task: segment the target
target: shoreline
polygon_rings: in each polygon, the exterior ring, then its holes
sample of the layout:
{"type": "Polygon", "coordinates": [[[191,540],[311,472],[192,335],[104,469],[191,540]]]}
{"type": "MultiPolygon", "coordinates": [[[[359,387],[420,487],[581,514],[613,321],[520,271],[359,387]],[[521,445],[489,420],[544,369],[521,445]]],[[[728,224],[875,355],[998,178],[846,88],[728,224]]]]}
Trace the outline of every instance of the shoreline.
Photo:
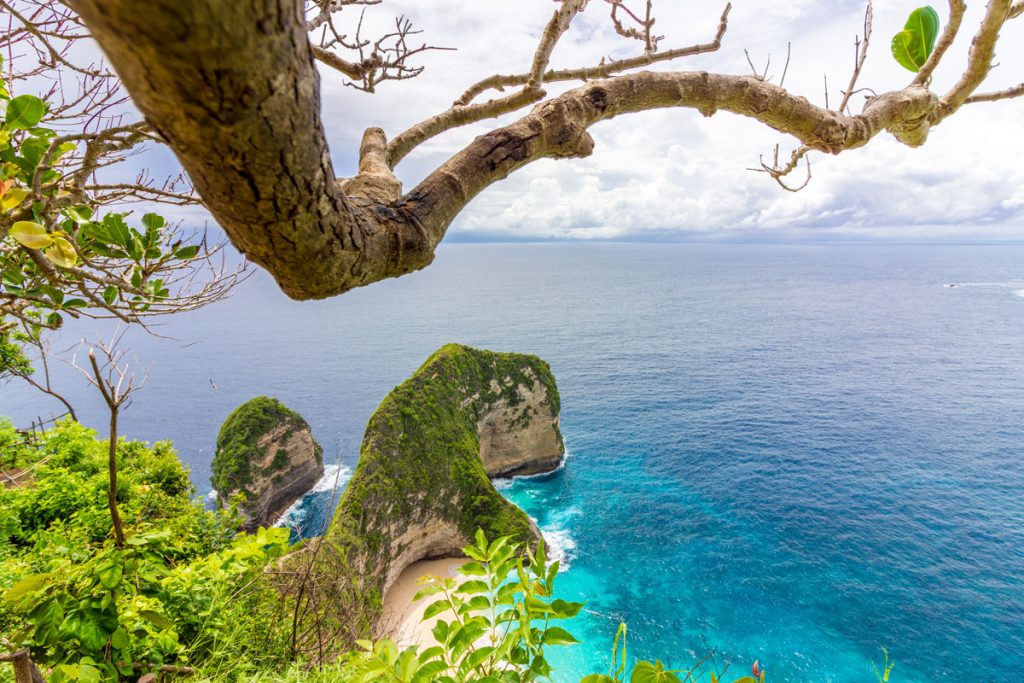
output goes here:
{"type": "Polygon", "coordinates": [[[433,596],[414,603],[413,598],[422,587],[417,581],[422,577],[429,576],[456,577],[461,566],[470,560],[464,556],[438,559],[422,560],[413,563],[404,569],[398,578],[387,590],[383,598],[381,623],[383,633],[391,638],[400,649],[418,644],[421,648],[436,645],[431,630],[444,613],[423,621],[422,617],[426,608],[435,598],[433,596]]]}

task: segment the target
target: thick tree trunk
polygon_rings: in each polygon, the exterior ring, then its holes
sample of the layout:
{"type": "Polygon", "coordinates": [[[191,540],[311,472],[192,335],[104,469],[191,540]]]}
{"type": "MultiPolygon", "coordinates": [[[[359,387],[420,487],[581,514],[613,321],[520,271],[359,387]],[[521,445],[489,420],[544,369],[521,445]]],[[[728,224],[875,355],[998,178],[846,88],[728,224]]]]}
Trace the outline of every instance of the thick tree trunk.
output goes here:
{"type": "Polygon", "coordinates": [[[320,116],[320,89],[299,0],[81,0],[72,3],[104,49],[149,123],[171,145],[207,206],[235,244],[250,259],[270,270],[286,293],[299,298],[319,297],[423,267],[431,261],[434,243],[407,217],[378,214],[383,208],[348,200],[340,191],[332,168],[320,116]]]}
{"type": "MultiPolygon", "coordinates": [[[[587,127],[618,115],[663,107],[690,107],[710,116],[720,109],[755,118],[817,150],[835,153],[865,144],[884,129],[909,145],[922,145],[939,106],[938,98],[921,85],[871,98],[861,115],[851,116],[819,107],[757,77],[710,74],[702,72],[632,73],[590,82],[538,105],[517,122],[477,138],[404,196],[390,169],[385,133],[372,127],[365,133],[359,176],[339,181],[334,175],[320,115],[319,82],[306,32],[302,0],[70,0],[110,59],[147,121],[173,148],[210,211],[244,255],[271,272],[285,292],[295,298],[320,298],[425,267],[453,219],[480,191],[535,159],[587,156],[594,146],[587,127]]],[[[416,127],[404,139],[416,139],[416,127]]]]}

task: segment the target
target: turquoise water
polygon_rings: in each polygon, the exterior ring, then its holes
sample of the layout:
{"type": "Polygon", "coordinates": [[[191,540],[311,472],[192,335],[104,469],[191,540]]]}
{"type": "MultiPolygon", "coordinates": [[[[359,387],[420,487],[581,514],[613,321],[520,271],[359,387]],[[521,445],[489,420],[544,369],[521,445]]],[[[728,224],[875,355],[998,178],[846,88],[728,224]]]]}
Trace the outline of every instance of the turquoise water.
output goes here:
{"type": "MultiPolygon", "coordinates": [[[[683,666],[710,649],[739,676],[758,658],[772,681],[873,681],[871,662],[887,646],[896,662],[892,681],[1010,682],[1024,676],[1024,248],[1014,246],[451,245],[427,271],[325,302],[289,303],[259,274],[226,304],[175,320],[161,331],[183,343],[133,336],[133,349],[152,367],[150,383],[125,415],[128,432],[142,439],[173,437],[201,487],[208,488],[209,460],[218,425],[236,404],[261,392],[275,395],[306,416],[328,454],[337,454],[342,476],[354,464],[364,424],[378,401],[441,344],[449,341],[538,354],[550,361],[562,391],[563,429],[571,456],[557,474],[503,484],[505,493],[533,516],[570,565],[561,583],[564,595],[589,599],[588,610],[573,629],[586,643],[558,654],[572,681],[602,665],[619,619],[629,623],[633,653],[683,666]]],[[[22,422],[47,411],[49,404],[11,384],[0,388],[0,412],[22,422]]],[[[87,421],[102,425],[99,404],[62,369],[87,421]]]]}

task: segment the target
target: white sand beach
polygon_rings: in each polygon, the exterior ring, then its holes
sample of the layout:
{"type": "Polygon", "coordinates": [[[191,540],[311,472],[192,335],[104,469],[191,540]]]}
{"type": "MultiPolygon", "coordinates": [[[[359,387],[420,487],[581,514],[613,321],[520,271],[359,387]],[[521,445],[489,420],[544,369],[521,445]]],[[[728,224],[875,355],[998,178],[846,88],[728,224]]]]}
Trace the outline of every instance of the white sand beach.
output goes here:
{"type": "Polygon", "coordinates": [[[388,633],[400,648],[415,645],[425,647],[435,644],[431,630],[438,619],[446,615],[443,614],[422,622],[423,614],[426,608],[434,599],[429,597],[413,604],[413,598],[422,586],[417,583],[418,579],[425,576],[456,577],[459,569],[469,559],[465,558],[448,558],[444,559],[419,561],[406,568],[384,596],[383,605],[384,622],[388,633]]]}

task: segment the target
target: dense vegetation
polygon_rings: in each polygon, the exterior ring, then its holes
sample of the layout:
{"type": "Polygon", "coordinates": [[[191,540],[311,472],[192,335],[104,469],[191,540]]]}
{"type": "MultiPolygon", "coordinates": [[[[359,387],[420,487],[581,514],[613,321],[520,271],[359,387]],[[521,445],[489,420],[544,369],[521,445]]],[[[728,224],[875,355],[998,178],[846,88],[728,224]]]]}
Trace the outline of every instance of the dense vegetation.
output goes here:
{"type": "MultiPolygon", "coordinates": [[[[124,441],[118,444],[118,498],[128,541],[122,549],[114,545],[107,503],[107,444],[88,429],[67,420],[33,443],[5,424],[0,424],[0,465],[18,484],[0,489],[0,629],[7,647],[27,647],[53,683],[76,679],[87,683],[132,678],[163,666],[199,666],[210,671],[241,666],[258,668],[279,662],[287,655],[286,641],[272,617],[277,604],[262,569],[287,548],[287,529],[260,530],[256,535],[236,535],[237,519],[233,511],[209,512],[197,501],[188,474],[169,443],[146,444],[124,441]]],[[[9,677],[11,668],[4,666],[0,673],[9,677]]]]}

